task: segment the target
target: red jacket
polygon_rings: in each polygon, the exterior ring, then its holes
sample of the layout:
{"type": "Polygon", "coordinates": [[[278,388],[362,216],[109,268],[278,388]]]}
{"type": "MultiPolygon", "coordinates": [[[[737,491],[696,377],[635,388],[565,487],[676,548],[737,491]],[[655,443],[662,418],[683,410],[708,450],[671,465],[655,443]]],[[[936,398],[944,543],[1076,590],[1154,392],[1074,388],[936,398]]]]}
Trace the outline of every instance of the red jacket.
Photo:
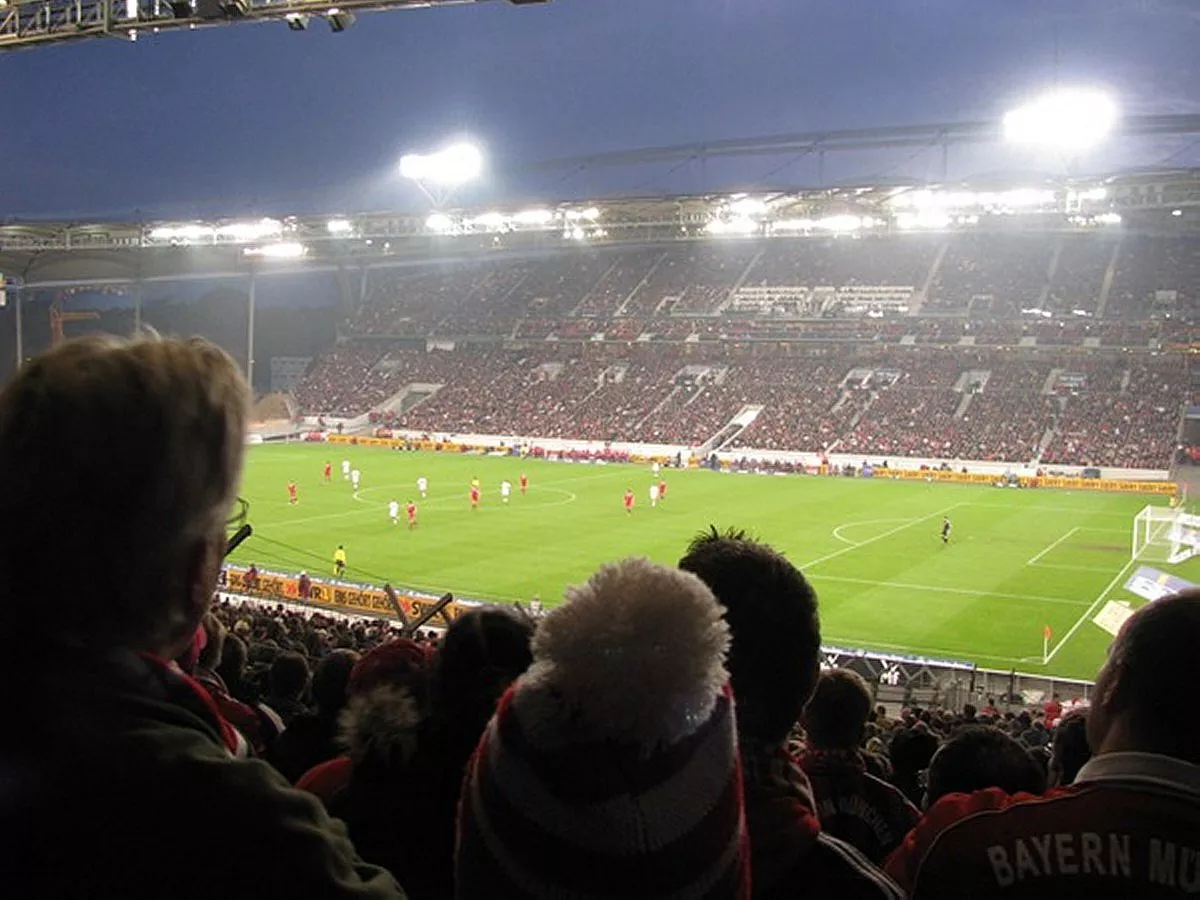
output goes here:
{"type": "Polygon", "coordinates": [[[1084,897],[1091,900],[1182,897],[1200,892],[1200,767],[1155,754],[1121,753],[1098,756],[1082,768],[1074,785],[1041,796],[1008,795],[996,789],[947,796],[934,805],[888,860],[887,871],[915,898],[1045,898],[1084,897]]]}

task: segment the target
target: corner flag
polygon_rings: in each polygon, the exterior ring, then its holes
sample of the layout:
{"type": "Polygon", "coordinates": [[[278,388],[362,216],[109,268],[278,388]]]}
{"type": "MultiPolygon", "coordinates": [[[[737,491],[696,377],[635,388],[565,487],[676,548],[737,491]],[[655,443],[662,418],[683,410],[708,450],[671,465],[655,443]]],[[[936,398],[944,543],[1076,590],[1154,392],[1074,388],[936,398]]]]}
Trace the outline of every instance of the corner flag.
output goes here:
{"type": "Polygon", "coordinates": [[[1043,636],[1046,641],[1050,640],[1052,636],[1052,629],[1048,624],[1044,626],[1043,636]]]}
{"type": "Polygon", "coordinates": [[[1049,660],[1049,643],[1051,639],[1052,633],[1051,627],[1046,623],[1043,630],[1043,664],[1046,664],[1049,660]]]}

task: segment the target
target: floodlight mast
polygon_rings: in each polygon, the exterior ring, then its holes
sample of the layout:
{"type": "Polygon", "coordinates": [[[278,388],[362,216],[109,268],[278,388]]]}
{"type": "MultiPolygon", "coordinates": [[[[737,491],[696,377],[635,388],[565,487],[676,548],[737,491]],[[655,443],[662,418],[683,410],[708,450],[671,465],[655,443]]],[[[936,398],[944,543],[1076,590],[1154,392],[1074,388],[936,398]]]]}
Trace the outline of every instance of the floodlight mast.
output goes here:
{"type": "Polygon", "coordinates": [[[483,171],[484,160],[482,151],[473,144],[463,142],[449,145],[440,150],[426,154],[407,154],[401,158],[399,165],[400,174],[415,183],[437,210],[444,208],[456,191],[465,185],[478,179],[483,171]]]}

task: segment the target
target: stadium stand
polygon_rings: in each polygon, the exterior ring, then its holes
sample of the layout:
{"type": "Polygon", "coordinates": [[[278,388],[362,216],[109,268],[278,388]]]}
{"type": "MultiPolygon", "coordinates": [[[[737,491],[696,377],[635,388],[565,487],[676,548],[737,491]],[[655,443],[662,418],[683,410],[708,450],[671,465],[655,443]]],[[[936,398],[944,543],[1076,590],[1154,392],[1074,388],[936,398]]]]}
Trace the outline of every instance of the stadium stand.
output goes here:
{"type": "Polygon", "coordinates": [[[294,398],[302,414],[353,417],[373,410],[412,383],[440,387],[418,404],[375,413],[374,421],[420,431],[650,442],[732,449],[823,451],[1073,465],[1165,467],[1171,459],[1186,383],[1178,357],[1159,351],[1194,337],[1187,320],[1200,274],[1195,240],[1172,237],[1005,233],[710,242],[558,252],[541,256],[373,273],[366,301],[349,321],[345,340],[316,359],[294,398]],[[747,407],[762,407],[749,426],[730,428],[731,418],[747,407]],[[445,349],[423,353],[411,338],[440,338],[445,349]],[[364,340],[369,336],[411,339],[404,344],[364,340]]]}

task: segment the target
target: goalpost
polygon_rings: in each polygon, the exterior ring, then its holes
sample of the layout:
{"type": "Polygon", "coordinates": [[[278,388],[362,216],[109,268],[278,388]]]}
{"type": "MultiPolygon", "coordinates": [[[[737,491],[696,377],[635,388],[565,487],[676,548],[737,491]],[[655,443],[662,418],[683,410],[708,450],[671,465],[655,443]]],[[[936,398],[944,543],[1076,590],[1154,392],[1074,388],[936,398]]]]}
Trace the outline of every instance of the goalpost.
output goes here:
{"type": "Polygon", "coordinates": [[[1132,559],[1171,564],[1177,564],[1200,553],[1200,516],[1192,515],[1179,508],[1169,508],[1146,506],[1134,518],[1132,540],[1132,559]]]}

